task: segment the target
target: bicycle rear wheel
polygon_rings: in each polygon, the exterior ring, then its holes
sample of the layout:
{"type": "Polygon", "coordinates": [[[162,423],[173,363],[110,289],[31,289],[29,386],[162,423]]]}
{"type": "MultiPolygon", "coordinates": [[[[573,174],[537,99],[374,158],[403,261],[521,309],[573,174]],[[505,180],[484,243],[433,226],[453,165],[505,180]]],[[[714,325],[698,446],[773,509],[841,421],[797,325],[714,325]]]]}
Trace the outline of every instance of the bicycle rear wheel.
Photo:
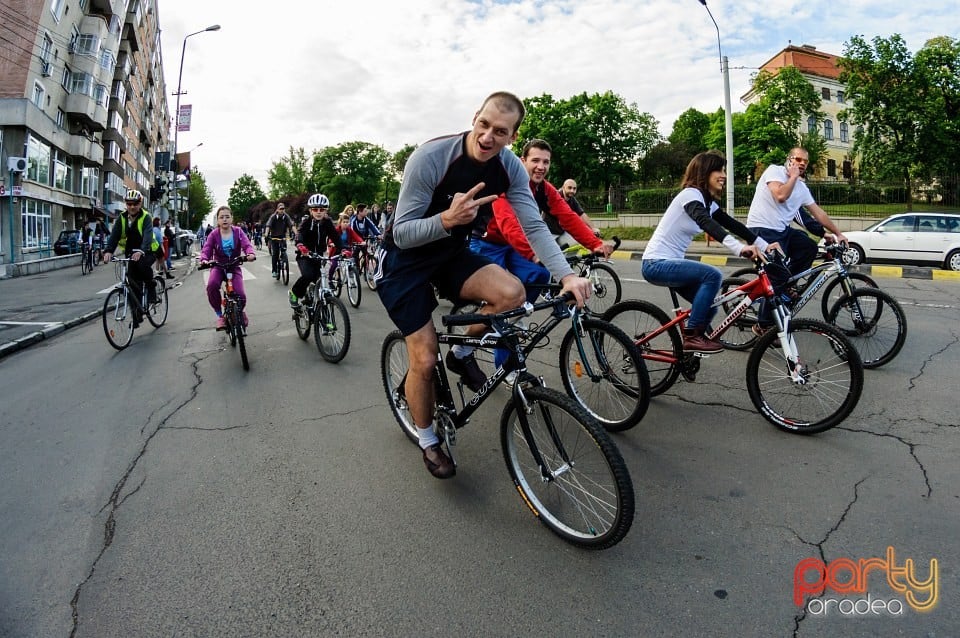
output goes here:
{"type": "Polygon", "coordinates": [[[651,338],[647,336],[671,321],[667,314],[654,304],[643,300],[627,300],[614,305],[605,312],[602,318],[612,323],[624,331],[637,347],[648,373],[651,396],[656,396],[663,393],[675,383],[680,373],[680,362],[682,358],[682,340],[678,329],[674,326],[651,338]]]}
{"type": "Polygon", "coordinates": [[[242,366],[245,371],[249,371],[250,367],[245,342],[245,331],[242,321],[242,312],[238,303],[234,303],[231,311],[230,328],[232,335],[232,340],[236,342],[239,352],[242,366]]]}
{"type": "Polygon", "coordinates": [[[102,319],[104,331],[107,339],[111,346],[118,350],[123,350],[131,343],[134,331],[133,322],[133,313],[127,302],[124,289],[114,289],[108,294],[104,304],[102,319]]]}
{"type": "Polygon", "coordinates": [[[394,330],[388,334],[383,343],[381,350],[381,372],[383,385],[391,411],[404,433],[413,443],[418,444],[419,439],[415,425],[406,400],[404,384],[409,366],[409,358],[405,340],[400,330],[394,330]]]}
{"type": "Polygon", "coordinates": [[[591,312],[598,315],[602,314],[611,306],[621,301],[622,293],[622,286],[618,275],[612,267],[603,263],[596,263],[592,265],[589,277],[593,285],[592,293],[588,303],[591,312]]]}
{"type": "Polygon", "coordinates": [[[153,280],[157,293],[157,303],[149,304],[146,314],[148,321],[156,328],[161,327],[165,322],[168,316],[169,307],[168,292],[163,278],[158,276],[153,280]]]}
{"type": "Polygon", "coordinates": [[[650,382],[644,362],[632,340],[619,328],[606,321],[585,317],[582,321],[583,333],[578,336],[579,326],[572,326],[562,338],[559,355],[561,377],[566,393],[609,431],[621,431],[634,427],[644,416],[649,406],[650,396],[650,382]]]}
{"type": "Polygon", "coordinates": [[[362,292],[360,278],[357,271],[354,267],[348,267],[346,271],[346,275],[347,295],[352,307],[357,308],[359,307],[361,300],[361,294],[362,292]]]}
{"type": "Polygon", "coordinates": [[[822,322],[805,319],[792,319],[788,337],[794,341],[799,357],[799,363],[787,364],[782,349],[774,345],[778,335],[773,329],[758,338],[747,363],[746,380],[749,395],[757,410],[770,422],[784,431],[802,434],[813,434],[832,428],[844,420],[856,406],[862,393],[863,381],[863,366],[855,348],[837,329],[822,322]]]}
{"type": "Polygon", "coordinates": [[[633,522],[635,502],[632,480],[621,455],[604,430],[568,397],[552,389],[536,386],[523,390],[529,411],[512,399],[506,406],[501,417],[501,444],[507,469],[524,501],[538,519],[554,533],[572,544],[591,549],[606,549],[616,544],[626,536],[633,522]]]}
{"type": "Polygon", "coordinates": [[[343,285],[343,280],[340,268],[336,267],[330,277],[330,288],[337,298],[341,297],[343,285]]]}
{"type": "Polygon", "coordinates": [[[310,334],[312,325],[311,320],[305,308],[302,305],[293,310],[293,318],[298,336],[302,340],[307,340],[310,334]]]}
{"type": "Polygon", "coordinates": [[[319,306],[315,315],[314,332],[315,342],[322,357],[328,362],[337,363],[344,358],[349,348],[351,336],[351,327],[346,308],[340,300],[326,294],[319,306]]]}
{"type": "Polygon", "coordinates": [[[92,255],[90,251],[84,250],[81,256],[81,270],[82,276],[92,271],[93,266],[92,263],[92,255]]]}
{"type": "MultiPolygon", "coordinates": [[[[735,320],[733,324],[717,338],[728,349],[742,351],[752,349],[758,337],[753,333],[753,326],[758,324],[758,312],[760,300],[753,303],[748,309],[735,320]]],[[[723,280],[720,294],[724,294],[747,283],[756,276],[749,278],[727,278],[723,280]]],[[[729,315],[733,308],[741,302],[743,298],[738,298],[722,304],[722,310],[725,315],[729,315]]]]}
{"type": "MultiPolygon", "coordinates": [[[[827,283],[823,290],[821,298],[821,311],[823,319],[829,323],[832,323],[830,319],[830,311],[839,299],[848,293],[839,277],[834,277],[831,281],[827,283]]],[[[880,289],[875,280],[864,274],[856,272],[848,272],[847,275],[851,291],[861,288],[867,288],[880,289]]]]}
{"type": "Polygon", "coordinates": [[[889,362],[897,356],[905,342],[907,331],[907,322],[901,306],[889,295],[882,291],[870,288],[857,288],[852,295],[841,297],[833,306],[828,316],[828,323],[838,328],[851,342],[857,350],[865,368],[877,368],[889,362]]]}

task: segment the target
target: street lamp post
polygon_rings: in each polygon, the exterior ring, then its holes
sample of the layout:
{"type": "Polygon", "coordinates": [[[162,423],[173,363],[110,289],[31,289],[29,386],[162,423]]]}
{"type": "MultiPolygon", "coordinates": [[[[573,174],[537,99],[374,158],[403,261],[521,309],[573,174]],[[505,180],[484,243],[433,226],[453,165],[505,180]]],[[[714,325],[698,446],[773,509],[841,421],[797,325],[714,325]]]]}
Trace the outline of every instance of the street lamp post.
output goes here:
{"type": "Polygon", "coordinates": [[[725,112],[725,152],[727,163],[727,181],[726,185],[727,199],[726,212],[732,216],[735,209],[734,186],[734,159],[731,103],[729,73],[729,62],[727,57],[722,54],[719,26],[710,11],[706,0],[697,0],[704,6],[715,26],[717,32],[718,46],[718,52],[724,84],[725,112]]]}
{"type": "MultiPolygon", "coordinates": [[[[185,50],[188,38],[198,34],[210,31],[218,31],[221,27],[217,23],[204,29],[187,35],[183,39],[181,57],[176,95],[176,105],[174,133],[173,161],[176,162],[178,146],[178,136],[180,124],[180,97],[182,94],[182,77],[185,54],[185,50]]],[[[175,187],[175,214],[179,214],[180,200],[179,191],[175,187]]],[[[179,174],[179,165],[176,170],[179,174]]]]}

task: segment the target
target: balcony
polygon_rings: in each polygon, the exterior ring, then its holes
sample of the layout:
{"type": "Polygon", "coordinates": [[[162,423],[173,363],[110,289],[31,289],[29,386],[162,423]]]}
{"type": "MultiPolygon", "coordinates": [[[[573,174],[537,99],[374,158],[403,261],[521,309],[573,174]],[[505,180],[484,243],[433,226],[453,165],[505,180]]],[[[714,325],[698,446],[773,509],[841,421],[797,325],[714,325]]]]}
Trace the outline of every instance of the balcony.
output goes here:
{"type": "Polygon", "coordinates": [[[76,158],[81,159],[84,165],[94,165],[98,166],[103,163],[104,151],[102,144],[94,140],[88,138],[82,135],[70,135],[66,150],[69,155],[76,158]]]}
{"type": "Polygon", "coordinates": [[[127,149],[125,139],[121,132],[113,128],[107,128],[102,134],[102,139],[104,143],[111,141],[115,142],[120,149],[121,153],[126,153],[127,149]]]}
{"type": "Polygon", "coordinates": [[[121,48],[124,43],[129,43],[129,47],[131,51],[139,51],[141,48],[140,36],[138,27],[128,21],[124,24],[121,41],[121,48]]]}
{"type": "Polygon", "coordinates": [[[90,0],[89,12],[103,15],[108,19],[117,14],[117,8],[118,0],[90,0]]]}
{"type": "Polygon", "coordinates": [[[65,113],[79,121],[83,124],[90,130],[94,132],[103,131],[106,127],[108,113],[106,108],[98,104],[92,97],[82,93],[74,93],[67,96],[63,103],[63,109],[65,113]]]}

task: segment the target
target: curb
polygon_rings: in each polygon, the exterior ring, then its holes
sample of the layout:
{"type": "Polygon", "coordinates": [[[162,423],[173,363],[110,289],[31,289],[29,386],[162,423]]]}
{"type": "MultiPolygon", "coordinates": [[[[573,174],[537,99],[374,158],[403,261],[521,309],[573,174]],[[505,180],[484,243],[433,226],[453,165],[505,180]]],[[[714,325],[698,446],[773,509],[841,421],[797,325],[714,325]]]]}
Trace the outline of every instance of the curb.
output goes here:
{"type": "MultiPolygon", "coordinates": [[[[937,268],[918,266],[859,265],[846,267],[849,271],[861,273],[880,278],[902,278],[944,281],[955,281],[960,282],[960,272],[944,270],[937,268]]],[[[753,261],[743,258],[723,255],[705,254],[698,255],[694,254],[685,258],[720,267],[731,266],[738,266],[747,267],[752,265],[753,261]]],[[[642,260],[642,252],[617,250],[611,255],[611,259],[633,261],[642,260]]]]}

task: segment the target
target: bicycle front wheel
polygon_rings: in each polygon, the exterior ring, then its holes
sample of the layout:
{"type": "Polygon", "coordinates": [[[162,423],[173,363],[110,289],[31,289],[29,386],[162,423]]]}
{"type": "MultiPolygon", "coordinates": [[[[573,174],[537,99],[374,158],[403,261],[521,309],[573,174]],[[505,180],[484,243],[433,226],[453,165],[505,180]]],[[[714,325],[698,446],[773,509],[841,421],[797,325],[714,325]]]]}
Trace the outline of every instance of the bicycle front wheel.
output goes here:
{"type": "Polygon", "coordinates": [[[157,292],[157,303],[149,304],[146,314],[148,321],[156,328],[161,327],[165,322],[168,316],[169,307],[168,292],[164,279],[160,277],[156,277],[153,281],[157,292]]]}
{"type": "Polygon", "coordinates": [[[643,361],[633,342],[622,330],[606,321],[585,317],[581,323],[583,331],[579,333],[579,325],[572,327],[563,337],[559,353],[561,378],[568,395],[609,431],[621,431],[634,427],[643,417],[650,405],[650,381],[643,361]]]}
{"type": "Polygon", "coordinates": [[[314,332],[315,343],[322,357],[328,362],[337,363],[344,358],[349,348],[351,336],[351,327],[346,308],[340,300],[326,294],[315,315],[314,332]]]}
{"type": "Polygon", "coordinates": [[[281,261],[280,266],[281,270],[280,273],[284,286],[289,284],[290,269],[288,256],[287,256],[286,252],[281,252],[281,261]]]}
{"type": "Polygon", "coordinates": [[[133,313],[127,302],[124,289],[114,289],[108,294],[104,304],[102,319],[104,331],[107,339],[111,346],[118,350],[123,350],[131,343],[134,331],[133,322],[133,313]]]}
{"type": "Polygon", "coordinates": [[[400,330],[395,330],[388,334],[383,343],[381,350],[381,371],[383,386],[386,393],[388,405],[404,433],[413,443],[418,444],[419,440],[417,429],[410,411],[405,394],[405,382],[407,373],[409,369],[409,357],[405,340],[400,330]]]}
{"type": "Polygon", "coordinates": [[[92,254],[88,251],[84,251],[81,257],[81,270],[82,276],[92,271],[93,267],[92,262],[92,254]]]}
{"type": "Polygon", "coordinates": [[[861,396],[863,384],[863,366],[855,348],[837,329],[822,322],[805,319],[792,319],[788,336],[794,342],[800,361],[786,361],[783,350],[776,345],[777,331],[770,330],[757,340],[747,364],[746,381],[749,395],[755,407],[764,417],[778,428],[791,433],[810,434],[821,432],[839,424],[854,410],[861,396]]]}
{"type": "Polygon", "coordinates": [[[830,319],[830,311],[840,298],[846,296],[848,293],[860,288],[867,288],[880,289],[875,280],[864,274],[856,272],[848,272],[846,286],[841,278],[835,277],[824,287],[821,298],[821,311],[823,319],[829,323],[832,323],[830,319]]]}
{"type": "Polygon", "coordinates": [[[554,533],[574,545],[591,549],[605,549],[613,546],[625,537],[633,523],[635,500],[632,481],[623,458],[604,430],[568,397],[552,389],[536,386],[523,390],[529,410],[512,400],[506,405],[501,417],[501,443],[507,469],[523,500],[538,519],[554,533]]]}
{"type": "Polygon", "coordinates": [[[245,330],[242,323],[242,314],[240,310],[239,305],[235,305],[233,309],[230,329],[232,330],[239,352],[242,366],[245,371],[249,371],[250,368],[248,356],[245,344],[245,330]]]}
{"type": "Polygon", "coordinates": [[[618,275],[612,267],[603,263],[596,263],[591,266],[589,277],[592,283],[592,293],[588,303],[592,312],[598,315],[602,314],[611,306],[621,301],[622,293],[622,286],[618,275]]]}
{"type": "Polygon", "coordinates": [[[379,267],[379,262],[376,256],[372,255],[368,255],[366,259],[366,264],[364,274],[365,281],[369,289],[375,291],[377,288],[377,283],[375,278],[379,267]]]}
{"type": "Polygon", "coordinates": [[[349,267],[346,272],[347,295],[352,307],[357,308],[359,307],[361,299],[361,292],[362,292],[360,279],[357,271],[354,267],[349,267]]]}
{"type": "Polygon", "coordinates": [[[889,362],[896,357],[904,345],[907,333],[907,324],[904,312],[898,302],[885,292],[870,288],[857,288],[852,295],[841,297],[833,306],[828,317],[828,323],[838,328],[851,342],[857,350],[865,368],[877,368],[889,362]]]}
{"type": "Polygon", "coordinates": [[[656,305],[643,300],[627,300],[611,306],[602,316],[603,320],[608,321],[623,330],[634,343],[638,349],[647,371],[650,385],[650,396],[656,396],[663,393],[675,383],[680,373],[680,362],[682,358],[682,340],[676,325],[652,337],[648,336],[671,321],[667,314],[656,305]]]}

